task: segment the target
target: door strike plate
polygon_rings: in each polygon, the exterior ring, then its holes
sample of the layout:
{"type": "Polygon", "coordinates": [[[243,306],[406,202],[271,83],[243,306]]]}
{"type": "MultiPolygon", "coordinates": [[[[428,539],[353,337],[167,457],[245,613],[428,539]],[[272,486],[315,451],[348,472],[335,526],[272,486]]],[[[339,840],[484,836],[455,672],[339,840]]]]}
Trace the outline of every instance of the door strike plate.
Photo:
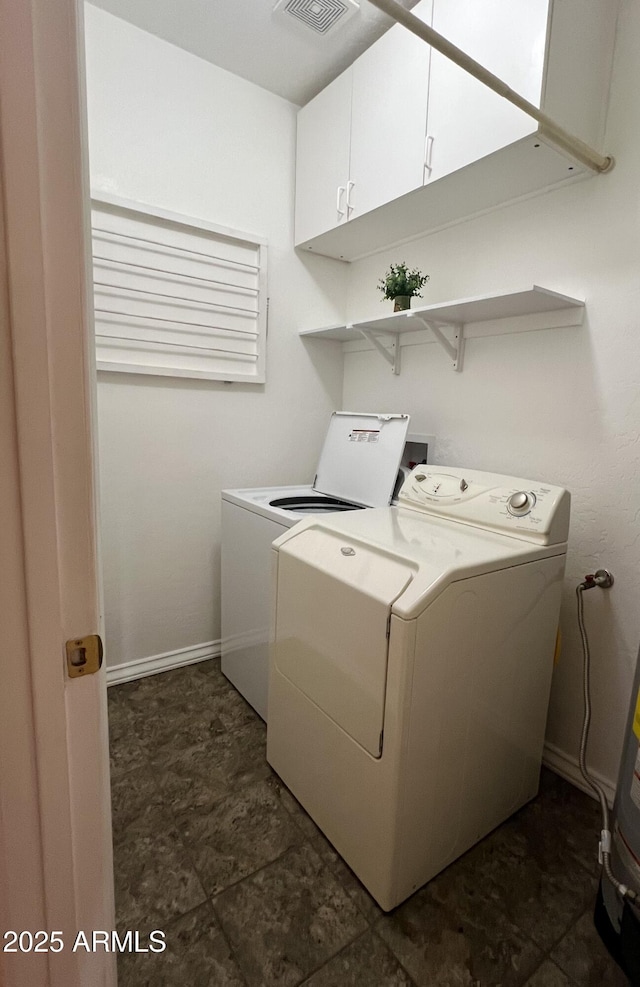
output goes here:
{"type": "Polygon", "coordinates": [[[99,635],[95,634],[80,638],[72,639],[66,642],[67,669],[69,677],[80,677],[97,672],[101,668],[103,657],[103,645],[99,635]]]}

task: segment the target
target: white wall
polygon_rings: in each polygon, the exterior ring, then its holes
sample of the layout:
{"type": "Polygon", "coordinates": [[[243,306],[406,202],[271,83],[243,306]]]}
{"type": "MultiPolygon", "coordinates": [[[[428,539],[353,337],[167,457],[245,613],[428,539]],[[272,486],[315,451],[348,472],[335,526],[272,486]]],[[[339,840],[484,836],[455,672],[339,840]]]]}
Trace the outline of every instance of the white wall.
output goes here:
{"type": "Polygon", "coordinates": [[[562,654],[554,679],[547,740],[569,771],[577,750],[581,713],[581,655],[575,620],[574,586],[580,577],[600,565],[611,568],[617,580],[612,592],[592,591],[585,600],[593,654],[594,719],[590,749],[593,766],[611,784],[615,777],[640,629],[638,536],[640,392],[636,369],[640,364],[640,215],[640,105],[635,97],[639,86],[640,8],[630,0],[623,0],[605,151],[617,156],[614,172],[501,210],[349,266],[297,255],[291,250],[295,107],[90,6],[87,15],[91,171],[94,187],[269,237],[271,313],[266,386],[226,385],[102,374],[99,381],[100,431],[108,652],[110,665],[216,640],[219,635],[219,492],[222,487],[305,480],[311,473],[331,408],[398,409],[412,412],[412,429],[437,434],[436,460],[513,473],[567,485],[574,499],[562,624],[562,654]],[[322,342],[301,344],[295,330],[339,321],[346,289],[348,318],[374,317],[384,311],[375,284],[390,262],[402,259],[431,273],[425,303],[539,284],[588,300],[583,327],[469,340],[463,374],[454,374],[435,343],[404,347],[402,375],[396,379],[376,352],[347,353],[342,393],[340,347],[322,342]]]}
{"type": "Polygon", "coordinates": [[[345,366],[344,405],[362,408],[401,406],[412,414],[412,428],[437,435],[436,460],[535,478],[566,486],[572,493],[572,521],[562,617],[563,653],[555,672],[548,726],[548,741],[570,758],[577,755],[581,714],[581,653],[575,615],[575,587],[581,576],[600,566],[611,568],[617,580],[611,592],[595,590],[585,596],[586,617],[592,646],[594,714],[589,761],[605,778],[614,783],[640,632],[640,440],[640,186],[638,179],[640,160],[640,62],[640,7],[631,0],[623,0],[605,149],[618,160],[614,172],[517,204],[351,265],[349,276],[348,318],[369,318],[384,313],[375,284],[391,262],[402,260],[432,275],[422,304],[539,284],[586,300],[586,321],[582,327],[469,340],[462,375],[453,372],[444,353],[434,343],[403,348],[401,377],[394,377],[376,353],[348,353],[345,366]]]}
{"type": "Polygon", "coordinates": [[[100,373],[98,389],[107,661],[112,666],[219,640],[220,490],[229,487],[308,481],[312,474],[331,410],[341,405],[342,362],[338,346],[303,345],[297,335],[300,313],[322,325],[342,319],[347,266],[321,258],[298,258],[292,250],[292,225],[296,107],[94,7],[86,5],[87,75],[92,188],[268,237],[270,306],[266,386],[246,385],[100,373]]]}

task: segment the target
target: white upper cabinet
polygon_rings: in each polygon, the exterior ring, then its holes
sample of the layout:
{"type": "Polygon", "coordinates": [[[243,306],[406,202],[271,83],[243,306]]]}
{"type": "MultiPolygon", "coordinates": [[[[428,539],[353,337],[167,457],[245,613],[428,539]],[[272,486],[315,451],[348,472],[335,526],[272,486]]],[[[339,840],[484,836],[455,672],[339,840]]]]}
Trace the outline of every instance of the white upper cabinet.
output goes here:
{"type": "Polygon", "coordinates": [[[335,227],[346,218],[346,198],[349,162],[351,110],[352,66],[321,92],[298,113],[297,124],[296,192],[295,209],[295,241],[300,243],[335,227]]]}
{"type": "MultiPolygon", "coordinates": [[[[426,181],[435,181],[537,130],[537,124],[533,119],[502,98],[437,51],[433,51],[429,94],[426,181]]],[[[433,26],[436,31],[509,85],[509,87],[539,108],[541,101],[548,19],[549,0],[528,0],[521,2],[509,0],[434,0],[433,26]]]]}
{"type": "MultiPolygon", "coordinates": [[[[296,206],[296,246],[349,261],[391,245],[452,224],[524,196],[594,174],[551,141],[536,121],[497,95],[401,26],[396,25],[299,113],[296,206]]],[[[424,0],[412,10],[425,22],[573,134],[606,154],[602,146],[619,0],[424,0]]]]}
{"type": "MultiPolygon", "coordinates": [[[[400,25],[395,25],[353,64],[349,193],[349,219],[363,214],[422,185],[424,176],[424,161],[431,48],[400,25]]],[[[419,6],[423,13],[431,13],[431,0],[419,6]]]]}
{"type": "MultiPolygon", "coordinates": [[[[423,185],[429,73],[431,48],[397,24],[358,58],[354,64],[298,112],[295,240],[298,245],[423,185]]],[[[433,0],[423,0],[412,12],[430,22],[433,0]]]]}

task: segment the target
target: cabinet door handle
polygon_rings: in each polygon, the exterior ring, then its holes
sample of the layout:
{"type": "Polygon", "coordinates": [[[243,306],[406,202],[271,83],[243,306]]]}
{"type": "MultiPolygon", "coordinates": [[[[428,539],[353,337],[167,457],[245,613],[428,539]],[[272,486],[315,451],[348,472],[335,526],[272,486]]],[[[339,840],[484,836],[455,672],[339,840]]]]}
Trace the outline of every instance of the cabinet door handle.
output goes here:
{"type": "Polygon", "coordinates": [[[341,203],[342,197],[346,190],[346,186],[339,186],[337,190],[336,209],[339,220],[345,216],[345,209],[341,209],[341,203]]]}
{"type": "Polygon", "coordinates": [[[347,218],[350,218],[350,212],[353,212],[354,207],[351,203],[351,192],[355,185],[355,181],[349,180],[347,184],[347,196],[346,200],[347,214],[347,218]]]}
{"type": "Polygon", "coordinates": [[[424,175],[425,180],[429,177],[432,171],[432,159],[434,140],[433,135],[427,135],[425,142],[424,175]]]}

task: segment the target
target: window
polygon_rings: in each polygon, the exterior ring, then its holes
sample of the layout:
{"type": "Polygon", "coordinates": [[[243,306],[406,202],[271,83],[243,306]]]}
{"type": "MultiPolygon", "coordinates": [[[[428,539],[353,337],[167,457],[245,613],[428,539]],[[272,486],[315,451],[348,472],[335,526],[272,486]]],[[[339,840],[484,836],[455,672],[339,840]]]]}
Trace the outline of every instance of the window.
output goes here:
{"type": "Polygon", "coordinates": [[[92,199],[92,227],[97,368],[101,370],[218,380],[265,382],[266,296],[266,240],[180,215],[102,195],[92,199]]]}

